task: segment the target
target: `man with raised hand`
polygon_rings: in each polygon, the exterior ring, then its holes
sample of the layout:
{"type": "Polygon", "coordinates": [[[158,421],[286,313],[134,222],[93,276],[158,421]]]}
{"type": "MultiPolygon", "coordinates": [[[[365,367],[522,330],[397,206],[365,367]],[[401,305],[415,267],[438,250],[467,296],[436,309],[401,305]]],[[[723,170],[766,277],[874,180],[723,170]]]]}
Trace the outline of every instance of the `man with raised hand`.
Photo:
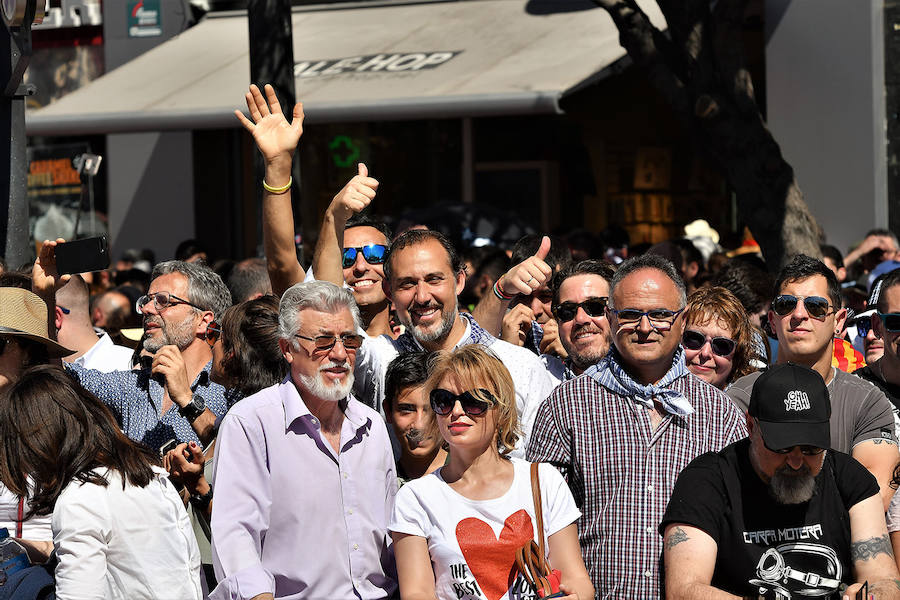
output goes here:
{"type": "MultiPolygon", "coordinates": [[[[382,291],[383,271],[381,266],[389,241],[389,231],[384,224],[368,219],[354,219],[375,197],[378,181],[368,176],[366,165],[359,163],[358,172],[334,198],[326,211],[313,261],[313,278],[349,286],[360,309],[364,329],[371,336],[390,333],[389,304],[382,291]]],[[[253,137],[266,163],[263,200],[263,228],[265,252],[273,293],[280,296],[288,287],[306,278],[297,258],[294,243],[294,224],[291,203],[291,171],[292,157],[302,134],[303,111],[300,102],[295,106],[292,123],[287,123],[272,87],[266,85],[266,97],[252,84],[246,98],[252,121],[236,110],[236,115],[253,137]]]]}
{"type": "Polygon", "coordinates": [[[517,413],[520,419],[523,440],[527,440],[538,407],[554,387],[554,383],[536,355],[527,350],[500,340],[486,332],[470,314],[459,312],[457,296],[464,288],[465,276],[459,256],[452,244],[439,232],[427,230],[410,230],[398,237],[390,247],[384,265],[386,295],[393,301],[398,318],[406,328],[406,332],[395,340],[387,336],[368,338],[357,355],[355,395],[379,406],[383,403],[385,375],[389,363],[401,352],[449,350],[471,343],[479,343],[490,349],[504,364],[509,371],[515,384],[517,413]]]}
{"type": "MultiPolygon", "coordinates": [[[[834,273],[820,260],[799,254],[781,269],[775,281],[774,298],[768,313],[768,321],[779,342],[777,362],[781,364],[791,362],[812,368],[824,379],[829,391],[832,411],[831,422],[831,448],[851,455],[866,467],[878,480],[885,510],[894,492],[889,483],[899,458],[891,404],[882,391],[870,383],[832,366],[834,332],[842,328],[847,309],[841,308],[840,288],[834,273]]],[[[753,383],[762,375],[758,372],[737,379],[727,391],[742,411],[748,410],[753,383]]]]}
{"type": "Polygon", "coordinates": [[[725,395],[687,371],[681,341],[686,294],[683,280],[668,259],[654,255],[643,255],[624,261],[612,278],[606,312],[614,343],[605,357],[578,377],[561,383],[539,408],[527,449],[529,462],[550,462],[562,472],[582,512],[578,528],[583,558],[599,596],[615,598],[657,598],[661,595],[659,563],[663,544],[657,530],[679,471],[700,453],[717,450],[747,435],[743,416],[725,395]]]}

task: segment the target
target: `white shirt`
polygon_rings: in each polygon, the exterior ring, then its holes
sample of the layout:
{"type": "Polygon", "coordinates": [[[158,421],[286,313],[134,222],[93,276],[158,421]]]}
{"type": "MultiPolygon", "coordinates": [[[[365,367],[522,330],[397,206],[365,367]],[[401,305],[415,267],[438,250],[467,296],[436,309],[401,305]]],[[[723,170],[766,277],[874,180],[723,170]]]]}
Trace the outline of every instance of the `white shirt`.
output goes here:
{"type": "MultiPolygon", "coordinates": [[[[389,530],[426,538],[434,572],[436,597],[443,600],[498,598],[532,598],[531,592],[525,594],[521,575],[509,586],[508,577],[515,560],[515,549],[537,536],[530,473],[530,463],[513,458],[514,478],[512,485],[502,496],[488,500],[471,500],[454,491],[441,477],[441,469],[429,475],[409,482],[400,489],[396,498],[389,530]]],[[[572,495],[561,474],[549,463],[539,465],[545,550],[549,557],[548,537],[577,521],[580,516],[572,495]]]]}
{"type": "Polygon", "coordinates": [[[131,370],[132,366],[131,362],[134,350],[126,347],[114,344],[108,333],[104,333],[86,353],[71,362],[87,369],[97,370],[106,373],[116,371],[126,371],[131,370]]]}
{"type": "MultiPolygon", "coordinates": [[[[501,361],[510,373],[515,387],[517,414],[522,435],[512,455],[522,457],[540,404],[548,397],[557,385],[537,355],[526,349],[496,338],[489,348],[501,361]]],[[[354,395],[366,404],[381,412],[385,392],[384,385],[386,371],[389,364],[399,353],[394,340],[385,335],[375,337],[367,337],[358,351],[354,371],[355,378],[354,395]]],[[[466,328],[455,349],[470,343],[471,325],[465,320],[466,328]]]]}
{"type": "MultiPolygon", "coordinates": [[[[4,485],[0,483],[0,526],[5,527],[11,537],[16,537],[16,522],[18,518],[18,510],[19,498],[4,485]]],[[[50,515],[33,517],[22,524],[22,539],[34,541],[52,541],[51,519],[50,515]]],[[[27,502],[23,507],[23,515],[27,513],[29,508],[27,502]]]]}
{"type": "Polygon", "coordinates": [[[56,569],[56,597],[60,600],[116,599],[127,600],[201,600],[199,551],[183,502],[168,479],[164,470],[154,467],[155,477],[143,488],[125,484],[117,470],[95,469],[109,480],[108,486],[72,482],[60,494],[52,515],[53,540],[59,563],[56,569]]]}

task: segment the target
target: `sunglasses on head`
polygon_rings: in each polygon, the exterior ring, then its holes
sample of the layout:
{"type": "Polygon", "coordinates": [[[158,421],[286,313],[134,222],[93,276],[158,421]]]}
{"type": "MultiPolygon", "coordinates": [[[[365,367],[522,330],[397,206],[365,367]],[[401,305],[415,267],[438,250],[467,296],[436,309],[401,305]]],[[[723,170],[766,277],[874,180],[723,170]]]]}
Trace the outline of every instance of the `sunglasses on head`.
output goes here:
{"type": "Polygon", "coordinates": [[[722,356],[730,356],[735,349],[737,343],[729,338],[721,336],[709,337],[700,332],[693,330],[685,330],[682,340],[683,347],[693,351],[699,351],[709,341],[712,352],[717,355],[722,356]]]}
{"type": "Polygon", "coordinates": [[[829,314],[829,310],[832,306],[826,298],[815,296],[800,297],[785,294],[777,296],[773,301],[771,307],[774,312],[780,316],[785,316],[791,314],[797,306],[798,302],[802,301],[809,316],[815,319],[822,320],[829,314]]]}
{"type": "Polygon", "coordinates": [[[553,307],[552,311],[557,320],[562,323],[570,321],[574,319],[579,308],[582,308],[589,317],[602,317],[607,304],[608,297],[597,297],[595,298],[590,298],[580,303],[570,302],[572,301],[563,302],[553,307]]]}
{"type": "MultiPolygon", "coordinates": [[[[885,329],[889,332],[896,332],[900,331],[900,313],[885,313],[877,312],[878,315],[885,329]]],[[[859,323],[857,323],[857,327],[859,327],[859,323]]]]}
{"type": "Polygon", "coordinates": [[[348,268],[354,265],[360,252],[361,252],[366,262],[370,264],[383,264],[387,246],[381,244],[371,244],[361,247],[349,247],[343,249],[342,260],[343,268],[348,268]]]}
{"type": "Polygon", "coordinates": [[[496,399],[488,390],[482,389],[467,391],[457,395],[445,389],[435,388],[430,393],[430,403],[433,411],[440,416],[446,416],[451,413],[458,400],[465,414],[469,416],[480,416],[486,413],[489,408],[496,403],[496,399]],[[482,400],[478,396],[487,400],[482,400]]]}

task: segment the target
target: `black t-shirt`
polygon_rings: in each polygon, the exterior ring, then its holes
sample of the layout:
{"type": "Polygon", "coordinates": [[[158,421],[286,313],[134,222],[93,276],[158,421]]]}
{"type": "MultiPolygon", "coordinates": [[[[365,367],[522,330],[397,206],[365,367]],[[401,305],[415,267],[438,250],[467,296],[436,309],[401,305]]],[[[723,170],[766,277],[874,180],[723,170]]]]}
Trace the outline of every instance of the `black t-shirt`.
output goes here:
{"type": "Polygon", "coordinates": [[[850,584],[854,582],[850,552],[850,532],[849,509],[860,501],[880,492],[876,480],[865,468],[849,455],[830,450],[826,454],[822,470],[816,478],[816,491],[810,502],[794,505],[780,504],[771,498],[766,485],[755,472],[749,460],[750,439],[746,438],[725,448],[718,453],[707,453],[693,460],[679,475],[660,527],[661,534],[669,523],[683,523],[702,529],[716,541],[718,548],[715,568],[711,584],[715,587],[740,596],[775,597],[776,590],[786,592],[785,597],[839,598],[837,591],[841,583],[850,584]]]}

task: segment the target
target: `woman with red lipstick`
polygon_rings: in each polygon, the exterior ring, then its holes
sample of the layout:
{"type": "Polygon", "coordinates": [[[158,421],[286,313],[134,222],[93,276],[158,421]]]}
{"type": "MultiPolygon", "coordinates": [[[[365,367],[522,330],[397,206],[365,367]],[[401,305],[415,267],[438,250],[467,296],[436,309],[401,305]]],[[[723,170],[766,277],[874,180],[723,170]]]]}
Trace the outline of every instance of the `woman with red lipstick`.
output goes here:
{"type": "Polygon", "coordinates": [[[519,438],[514,387],[508,371],[491,352],[479,345],[468,345],[438,356],[426,386],[440,433],[449,445],[449,462],[433,473],[408,483],[397,494],[391,526],[402,600],[455,600],[461,597],[496,600],[537,597],[515,567],[515,550],[540,535],[546,540],[547,558],[562,574],[561,590],[567,600],[593,598],[594,590],[582,560],[575,521],[581,516],[559,471],[546,464],[539,468],[544,531],[535,532],[535,511],[531,485],[530,463],[510,456],[519,438]]]}
{"type": "Polygon", "coordinates": [[[696,376],[723,390],[733,381],[754,371],[752,361],[758,358],[753,339],[753,329],[746,312],[738,299],[728,289],[713,286],[700,288],[691,294],[684,314],[685,326],[682,340],[687,368],[696,376]]]}

